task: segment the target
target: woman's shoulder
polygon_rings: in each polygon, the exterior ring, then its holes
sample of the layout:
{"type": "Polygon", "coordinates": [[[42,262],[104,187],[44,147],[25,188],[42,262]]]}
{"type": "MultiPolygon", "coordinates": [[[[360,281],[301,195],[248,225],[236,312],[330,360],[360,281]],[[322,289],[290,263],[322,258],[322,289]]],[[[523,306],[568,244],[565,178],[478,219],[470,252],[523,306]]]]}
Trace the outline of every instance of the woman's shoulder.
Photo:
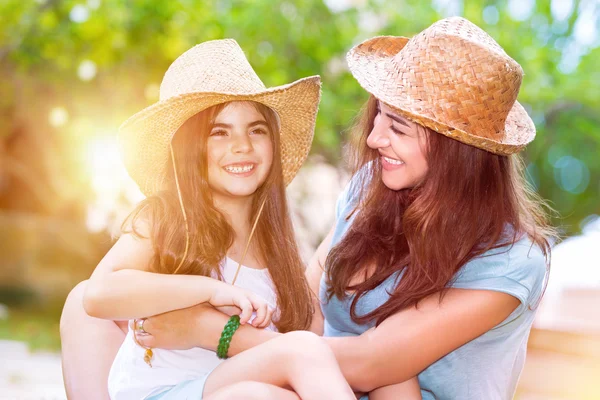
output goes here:
{"type": "Polygon", "coordinates": [[[492,249],[468,262],[458,271],[451,286],[459,288],[487,289],[505,292],[517,297],[521,302],[526,304],[535,303],[542,292],[548,268],[547,260],[541,248],[526,235],[525,235],[514,242],[498,248],[492,249]]]}
{"type": "Polygon", "coordinates": [[[361,189],[367,185],[370,174],[369,168],[371,163],[368,163],[352,176],[338,197],[335,211],[336,219],[340,219],[341,217],[345,217],[357,207],[361,189]]]}
{"type": "Polygon", "coordinates": [[[528,235],[523,235],[515,241],[498,248],[490,250],[478,257],[472,260],[472,264],[481,264],[489,266],[495,266],[498,273],[504,273],[517,278],[514,274],[521,276],[544,274],[546,269],[546,257],[540,246],[536,243],[532,241],[528,235]]]}

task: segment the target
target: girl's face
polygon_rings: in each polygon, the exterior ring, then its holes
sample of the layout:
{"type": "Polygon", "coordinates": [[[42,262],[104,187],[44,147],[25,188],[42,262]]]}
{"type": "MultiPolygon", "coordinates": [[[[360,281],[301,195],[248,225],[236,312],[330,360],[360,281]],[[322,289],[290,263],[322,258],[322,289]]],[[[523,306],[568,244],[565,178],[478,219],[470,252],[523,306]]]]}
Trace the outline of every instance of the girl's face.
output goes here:
{"type": "Polygon", "coordinates": [[[426,159],[426,131],[413,122],[408,120],[393,112],[391,108],[378,100],[377,104],[378,108],[373,128],[367,139],[367,145],[380,153],[382,167],[382,181],[390,189],[397,190],[413,188],[422,182],[428,170],[428,165],[426,159]]]}
{"type": "Polygon", "coordinates": [[[217,116],[211,128],[207,141],[208,182],[215,196],[236,197],[243,197],[252,196],[265,181],[271,168],[273,157],[273,146],[271,137],[274,133],[270,131],[266,121],[262,114],[250,102],[232,102],[227,104],[217,116]]]}

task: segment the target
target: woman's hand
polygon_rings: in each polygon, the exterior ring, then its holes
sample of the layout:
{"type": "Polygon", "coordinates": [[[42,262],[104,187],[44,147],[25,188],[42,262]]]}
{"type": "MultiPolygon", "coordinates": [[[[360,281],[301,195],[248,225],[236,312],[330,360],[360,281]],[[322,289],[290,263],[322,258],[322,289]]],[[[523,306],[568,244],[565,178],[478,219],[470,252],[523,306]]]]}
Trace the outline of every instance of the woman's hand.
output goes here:
{"type": "Polygon", "coordinates": [[[195,347],[202,347],[207,348],[216,347],[220,334],[228,319],[228,316],[216,310],[211,306],[205,303],[195,306],[166,313],[147,318],[143,325],[146,334],[141,334],[135,329],[136,339],[143,345],[147,347],[174,350],[183,350],[195,347]]]}
{"type": "MultiPolygon", "coordinates": [[[[221,333],[229,317],[240,313],[240,309],[234,306],[222,306],[217,309],[206,303],[173,311],[146,318],[143,325],[146,334],[141,334],[134,328],[134,333],[139,343],[147,347],[175,350],[183,350],[198,347],[212,350],[216,349],[221,333]]],[[[263,328],[269,325],[262,324],[256,328],[263,328]]],[[[269,318],[265,319],[265,323],[270,322],[270,311],[269,318]]]]}

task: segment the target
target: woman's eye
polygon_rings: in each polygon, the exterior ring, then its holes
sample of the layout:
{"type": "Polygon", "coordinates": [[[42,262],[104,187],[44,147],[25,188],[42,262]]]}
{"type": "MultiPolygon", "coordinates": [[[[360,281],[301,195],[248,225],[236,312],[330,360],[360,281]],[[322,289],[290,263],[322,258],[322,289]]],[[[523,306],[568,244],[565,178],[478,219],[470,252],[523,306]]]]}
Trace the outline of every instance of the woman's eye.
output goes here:
{"type": "Polygon", "coordinates": [[[398,135],[405,135],[405,133],[401,131],[394,127],[394,125],[391,125],[390,127],[393,132],[398,135]]]}
{"type": "Polygon", "coordinates": [[[228,133],[224,130],[213,130],[212,132],[211,130],[210,136],[223,136],[227,134],[228,133]]]}

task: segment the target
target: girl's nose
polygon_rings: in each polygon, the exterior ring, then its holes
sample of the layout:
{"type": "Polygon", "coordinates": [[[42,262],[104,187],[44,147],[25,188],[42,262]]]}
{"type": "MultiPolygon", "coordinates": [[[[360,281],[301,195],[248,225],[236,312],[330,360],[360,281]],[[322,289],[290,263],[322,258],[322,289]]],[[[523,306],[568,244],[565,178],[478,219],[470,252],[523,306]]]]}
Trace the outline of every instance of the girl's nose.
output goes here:
{"type": "Polygon", "coordinates": [[[251,151],[253,147],[250,138],[246,133],[242,135],[234,135],[232,139],[232,143],[231,150],[234,153],[247,153],[251,151]]]}

